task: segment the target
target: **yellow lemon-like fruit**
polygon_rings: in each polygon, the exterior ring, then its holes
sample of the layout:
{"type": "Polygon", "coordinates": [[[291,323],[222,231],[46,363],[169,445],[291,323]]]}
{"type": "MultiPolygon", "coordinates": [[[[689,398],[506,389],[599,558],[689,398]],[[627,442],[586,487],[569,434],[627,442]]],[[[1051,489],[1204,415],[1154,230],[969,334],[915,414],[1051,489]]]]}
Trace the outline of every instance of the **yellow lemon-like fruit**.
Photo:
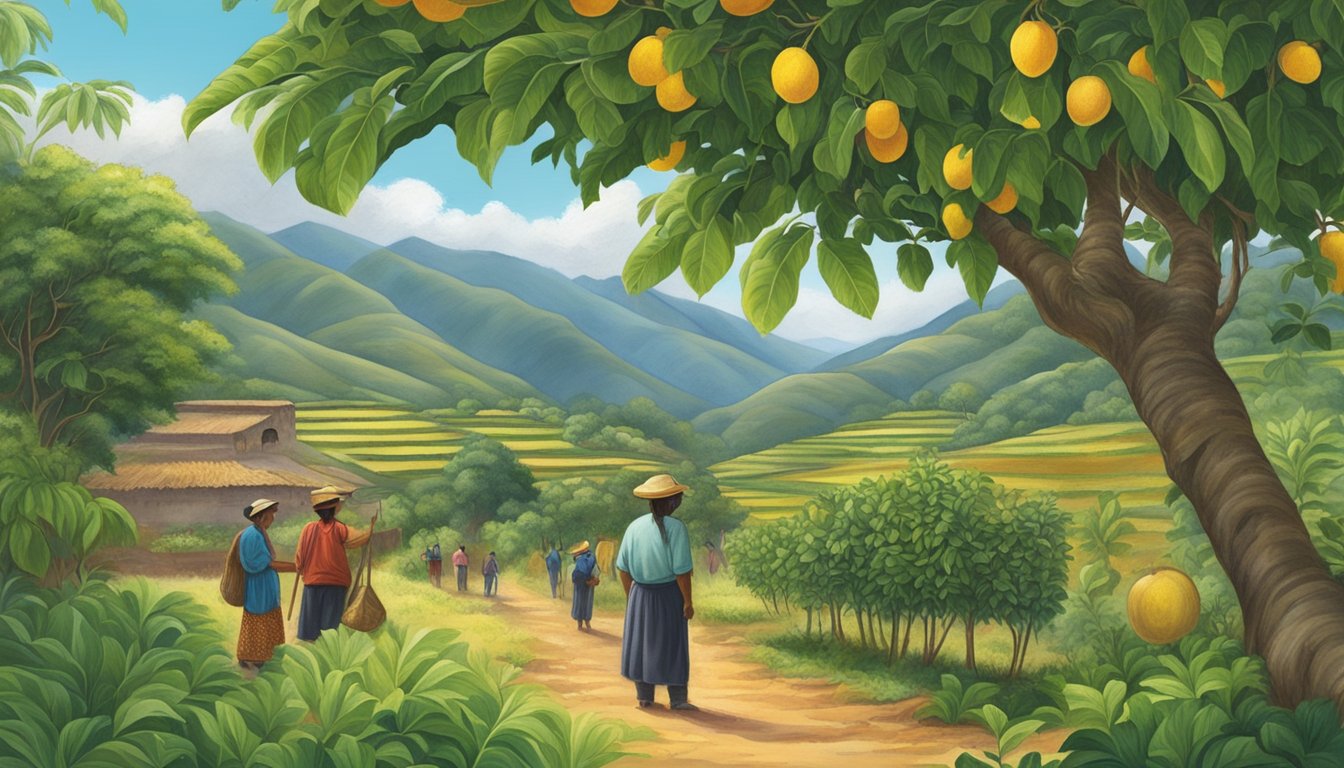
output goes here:
{"type": "Polygon", "coordinates": [[[970,188],[972,181],[972,160],[973,150],[966,150],[963,156],[964,144],[958,144],[948,151],[943,161],[943,173],[946,183],[955,190],[965,190],[970,188]]]}
{"type": "Polygon", "coordinates": [[[410,2],[410,0],[375,0],[376,4],[386,7],[400,7],[410,2]]]}
{"type": "Polygon", "coordinates": [[[687,145],[685,141],[677,141],[673,142],[667,155],[659,158],[647,164],[647,167],[655,171],[668,171],[674,169],[684,156],[685,150],[687,145]]]}
{"type": "Polygon", "coordinates": [[[614,8],[619,0],[570,0],[571,6],[576,13],[582,16],[591,18],[603,16],[614,8]]]}
{"type": "Polygon", "coordinates": [[[1318,52],[1309,44],[1304,41],[1297,40],[1288,43],[1281,47],[1277,56],[1278,65],[1285,76],[1297,83],[1308,84],[1317,80],[1321,73],[1321,60],[1318,52]]]}
{"type": "Polygon", "coordinates": [[[1223,81],[1211,79],[1207,79],[1205,82],[1208,87],[1221,99],[1226,95],[1226,87],[1223,81]]]}
{"type": "Polygon", "coordinates": [[[959,204],[951,203],[944,207],[942,214],[942,220],[949,237],[953,240],[960,240],[966,237],[972,230],[972,222],[965,214],[959,204]]]}
{"type": "Polygon", "coordinates": [[[1196,626],[1200,615],[1200,596],[1195,584],[1184,572],[1171,568],[1162,568],[1138,580],[1129,591],[1127,602],[1129,620],[1137,635],[1149,643],[1164,644],[1175,642],[1188,633],[1196,626]]]}
{"type": "Polygon", "coordinates": [[[879,138],[865,128],[865,142],[874,159],[881,163],[889,163],[894,162],[904,155],[908,146],[908,133],[904,125],[899,125],[896,133],[889,138],[879,138]]]}
{"type": "Polygon", "coordinates": [[[1080,126],[1091,126],[1104,119],[1111,109],[1111,95],[1106,84],[1100,77],[1089,75],[1079,78],[1071,83],[1066,94],[1066,109],[1073,122],[1080,126]]]}
{"type": "Polygon", "coordinates": [[[425,19],[435,22],[447,22],[460,19],[466,11],[466,7],[449,0],[414,0],[414,5],[417,10],[425,19]]]}
{"type": "Polygon", "coordinates": [[[658,83],[656,87],[656,99],[660,106],[670,112],[679,112],[687,110],[696,103],[697,98],[687,90],[682,72],[678,71],[658,83]]]}
{"type": "Polygon", "coordinates": [[[1041,128],[1041,123],[1035,116],[1030,116],[1019,124],[1029,130],[1036,130],[1041,128]]]}
{"type": "Polygon", "coordinates": [[[817,92],[819,85],[819,71],[815,60],[802,47],[789,47],[779,53],[772,64],[771,73],[771,80],[774,91],[785,101],[792,104],[799,104],[807,101],[817,92]]]}
{"type": "Polygon", "coordinates": [[[869,105],[865,113],[865,129],[878,139],[890,139],[900,130],[901,126],[899,105],[892,101],[883,99],[875,101],[869,105]]]}
{"type": "Polygon", "coordinates": [[[1322,255],[1336,266],[1336,274],[1330,284],[1330,289],[1337,293],[1344,293],[1344,233],[1332,230],[1321,236],[1319,240],[1319,244],[1322,255]]]}
{"type": "Polygon", "coordinates": [[[1128,62],[1128,71],[1133,75],[1141,78],[1155,84],[1156,80],[1155,75],[1148,59],[1149,46],[1145,45],[1133,53],[1128,62]]]}
{"type": "Polygon", "coordinates": [[[741,17],[750,16],[765,10],[773,4],[774,0],[720,0],[721,6],[728,14],[741,17]]]}
{"type": "Polygon", "coordinates": [[[1043,21],[1025,21],[1014,32],[1010,41],[1010,54],[1015,67],[1024,75],[1032,78],[1040,76],[1050,69],[1056,58],[1058,50],[1058,43],[1055,31],[1043,21]]]}
{"type": "Polygon", "coordinates": [[[643,37],[632,48],[627,60],[628,71],[633,81],[640,86],[654,86],[668,78],[670,74],[665,67],[663,61],[664,44],[662,39],[655,35],[643,37]]]}
{"type": "Polygon", "coordinates": [[[1016,207],[1018,200],[1018,194],[1014,186],[1009,182],[1005,182],[1004,186],[999,195],[995,198],[986,204],[990,209],[1000,214],[1006,214],[1016,207]]]}

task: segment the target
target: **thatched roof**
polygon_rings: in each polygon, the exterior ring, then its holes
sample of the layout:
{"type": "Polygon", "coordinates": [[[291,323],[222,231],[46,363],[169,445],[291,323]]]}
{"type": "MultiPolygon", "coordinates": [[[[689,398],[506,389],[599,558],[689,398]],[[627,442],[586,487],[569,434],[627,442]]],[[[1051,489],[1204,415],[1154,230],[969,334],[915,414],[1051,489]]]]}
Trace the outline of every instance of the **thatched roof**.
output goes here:
{"type": "Polygon", "coordinates": [[[176,404],[176,408],[191,407],[218,408],[260,408],[271,409],[285,407],[294,407],[294,402],[286,400],[195,400],[191,401],[183,401],[176,404]]]}
{"type": "Polygon", "coordinates": [[[210,413],[184,412],[180,414],[176,420],[167,424],[154,426],[146,434],[149,438],[158,435],[230,435],[242,432],[266,420],[270,416],[264,414],[210,413]]]}
{"type": "Polygon", "coordinates": [[[174,489],[252,487],[295,487],[312,488],[327,484],[328,480],[321,475],[247,466],[237,461],[194,461],[189,462],[133,463],[123,464],[114,475],[99,471],[84,478],[83,484],[91,489],[102,491],[164,490],[174,489]]]}

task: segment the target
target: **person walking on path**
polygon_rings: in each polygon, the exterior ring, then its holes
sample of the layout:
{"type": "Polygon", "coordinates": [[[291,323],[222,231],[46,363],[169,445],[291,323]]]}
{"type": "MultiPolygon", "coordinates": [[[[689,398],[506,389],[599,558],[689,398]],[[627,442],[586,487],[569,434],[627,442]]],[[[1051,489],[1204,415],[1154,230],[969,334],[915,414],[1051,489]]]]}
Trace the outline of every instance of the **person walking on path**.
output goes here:
{"type": "MultiPolygon", "coordinates": [[[[330,486],[311,491],[311,502],[319,520],[308,523],[301,531],[295,557],[297,570],[304,583],[303,597],[296,637],[306,641],[315,641],[322,631],[337,628],[340,624],[352,578],[345,550],[367,545],[371,533],[352,530],[346,524],[335,519],[349,493],[330,486]]],[[[375,523],[379,516],[375,513],[370,524],[375,523]]]]}
{"type": "Polygon", "coordinates": [[[435,588],[441,588],[442,574],[442,553],[439,543],[436,542],[432,547],[428,549],[429,573],[431,582],[435,588]]]}
{"type": "Polygon", "coordinates": [[[585,540],[571,550],[570,553],[575,556],[575,565],[571,575],[573,590],[571,609],[571,618],[577,621],[579,630],[590,629],[593,610],[595,588],[599,582],[596,559],[590,550],[589,542],[585,540]]]}
{"type": "Polygon", "coordinates": [[[559,578],[562,566],[562,559],[554,545],[552,545],[550,551],[545,557],[545,563],[548,574],[553,599],[557,598],[557,590],[560,580],[559,578]]]}
{"type": "Polygon", "coordinates": [[[685,524],[671,516],[680,504],[688,487],[677,482],[671,475],[659,473],[633,490],[635,496],[649,501],[650,512],[630,523],[622,539],[615,566],[627,597],[622,647],[621,674],[635,684],[638,707],[645,708],[652,706],[656,685],[667,685],[671,709],[696,710],[688,700],[689,662],[689,622],[694,616],[691,579],[693,567],[689,537],[685,524]]]}
{"type": "Polygon", "coordinates": [[[245,595],[237,651],[240,666],[246,669],[257,669],[273,657],[275,647],[285,642],[285,630],[280,601],[280,589],[278,572],[295,572],[294,563],[276,560],[274,548],[267,532],[278,511],[278,502],[266,499],[258,499],[244,509],[243,515],[251,523],[240,535],[238,545],[238,558],[245,574],[245,595]]]}
{"type": "Polygon", "coordinates": [[[457,579],[457,591],[467,591],[467,571],[469,560],[465,549],[465,545],[460,544],[458,550],[453,553],[452,558],[452,562],[455,566],[457,579]]]}
{"type": "Polygon", "coordinates": [[[498,587],[498,579],[499,567],[496,558],[495,552],[491,551],[482,568],[484,587],[485,596],[497,595],[498,587]]]}

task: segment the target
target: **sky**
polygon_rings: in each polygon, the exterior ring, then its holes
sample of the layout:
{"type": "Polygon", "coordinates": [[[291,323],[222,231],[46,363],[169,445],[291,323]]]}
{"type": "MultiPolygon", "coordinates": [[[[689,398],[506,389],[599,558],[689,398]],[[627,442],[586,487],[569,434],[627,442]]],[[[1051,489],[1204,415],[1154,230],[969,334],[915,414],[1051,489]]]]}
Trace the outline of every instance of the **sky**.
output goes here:
{"type": "MultiPolygon", "coordinates": [[[[137,90],[131,122],[119,139],[100,139],[91,132],[52,131],[44,142],[64,143],[96,161],[125,163],[170,176],[199,210],[216,210],[269,233],[307,220],[323,223],[385,245],[413,235],[450,247],[492,250],[526,258],[572,276],[607,277],[620,274],[625,258],[643,233],[634,213],[640,198],[663,189],[674,175],[643,170],[603,191],[601,200],[584,210],[566,166],[530,165],[531,143],[506,150],[488,186],[473,167],[456,154],[451,131],[444,126],[399,151],[380,170],[346,218],[308,204],[295,189],[291,172],[272,186],[256,168],[249,135],[223,112],[199,127],[188,142],[179,122],[184,105],[259,38],[280,28],[284,17],[272,14],[270,0],[243,0],[233,12],[223,12],[219,0],[122,0],[130,21],[125,36],[108,18],[96,14],[87,0],[76,0],[69,6],[49,0],[37,1],[52,23],[55,40],[43,56],[72,80],[126,80],[137,90]]],[[[834,301],[812,263],[804,270],[798,303],[775,333],[796,340],[830,338],[857,344],[917,327],[967,298],[960,277],[935,255],[936,270],[921,294],[909,291],[897,279],[895,245],[876,242],[870,250],[881,286],[881,299],[873,320],[857,316],[834,301]]],[[[741,317],[739,284],[734,271],[700,300],[741,317]]],[[[657,287],[660,291],[685,298],[697,298],[677,272],[657,287]]],[[[737,269],[750,249],[738,248],[737,269]]],[[[995,284],[1011,279],[1001,271],[995,284]]]]}

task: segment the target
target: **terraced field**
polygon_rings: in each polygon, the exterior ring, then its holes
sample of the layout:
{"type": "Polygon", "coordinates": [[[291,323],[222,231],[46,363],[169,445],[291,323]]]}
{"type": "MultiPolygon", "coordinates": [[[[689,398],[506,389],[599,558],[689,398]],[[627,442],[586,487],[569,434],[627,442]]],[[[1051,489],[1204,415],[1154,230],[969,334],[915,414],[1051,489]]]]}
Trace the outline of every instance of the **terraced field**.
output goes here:
{"type": "Polygon", "coordinates": [[[595,451],[576,446],[561,439],[562,429],[513,411],[483,410],[472,416],[428,416],[386,406],[340,403],[299,405],[297,412],[298,439],[341,461],[351,463],[371,472],[398,478],[413,478],[438,471],[458,452],[469,434],[476,433],[496,439],[515,452],[539,479],[586,476],[600,479],[626,468],[655,472],[661,466],[655,459],[595,451]]]}

